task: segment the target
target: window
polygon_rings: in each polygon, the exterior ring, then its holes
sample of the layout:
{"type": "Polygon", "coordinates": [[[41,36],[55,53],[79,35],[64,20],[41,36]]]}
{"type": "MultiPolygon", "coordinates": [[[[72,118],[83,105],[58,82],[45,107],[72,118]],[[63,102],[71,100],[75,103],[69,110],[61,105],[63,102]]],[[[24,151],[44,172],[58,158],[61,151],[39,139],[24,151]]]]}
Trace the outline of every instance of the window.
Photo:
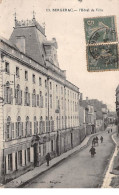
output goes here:
{"type": "Polygon", "coordinates": [[[47,80],[45,80],[45,86],[47,89],[47,80]]]}
{"type": "Polygon", "coordinates": [[[52,83],[50,81],[50,91],[52,88],[52,83]]]}
{"type": "Polygon", "coordinates": [[[12,140],[13,139],[15,138],[14,127],[14,123],[11,123],[12,136],[12,140]]]}
{"type": "Polygon", "coordinates": [[[62,130],[64,127],[64,120],[62,115],[62,130]]]}
{"type": "Polygon", "coordinates": [[[39,94],[37,94],[37,106],[39,106],[39,94]]]}
{"type": "Polygon", "coordinates": [[[38,134],[38,122],[36,118],[36,115],[34,118],[34,134],[38,134]]]}
{"type": "Polygon", "coordinates": [[[8,62],[5,62],[5,72],[9,74],[10,72],[10,70],[9,67],[10,69],[9,64],[8,62]]]}
{"type": "Polygon", "coordinates": [[[25,97],[24,104],[26,106],[30,106],[30,93],[28,91],[28,87],[26,87],[24,94],[24,99],[25,97]]]}
{"type": "Polygon", "coordinates": [[[12,154],[8,154],[8,170],[12,171],[12,154]]]}
{"type": "Polygon", "coordinates": [[[56,127],[57,131],[59,127],[58,124],[58,120],[59,120],[57,115],[56,120],[56,125],[57,125],[56,127]]]}
{"type": "Polygon", "coordinates": [[[31,136],[32,134],[32,124],[29,120],[29,117],[27,115],[26,120],[26,127],[25,128],[26,136],[31,136]]]}
{"type": "Polygon", "coordinates": [[[8,81],[5,86],[5,98],[4,96],[5,103],[10,104],[14,103],[13,102],[13,95],[12,88],[10,88],[10,85],[8,81]]]}
{"type": "Polygon", "coordinates": [[[68,91],[68,97],[69,95],[69,89],[68,91]]]}
{"type": "Polygon", "coordinates": [[[61,94],[63,94],[63,87],[61,87],[61,94]]]}
{"type": "Polygon", "coordinates": [[[40,122],[39,127],[39,133],[42,134],[43,132],[43,119],[41,115],[40,120],[39,124],[40,122]]]}
{"type": "Polygon", "coordinates": [[[57,95],[56,98],[56,109],[59,110],[60,109],[60,105],[59,100],[57,95]]]}
{"type": "Polygon", "coordinates": [[[65,90],[65,96],[66,94],[66,88],[65,90]]]}
{"type": "Polygon", "coordinates": [[[56,84],[56,93],[58,90],[58,88],[56,84]]]}
{"type": "Polygon", "coordinates": [[[28,71],[25,71],[25,80],[28,80],[28,71]]]}
{"type": "Polygon", "coordinates": [[[61,100],[62,104],[61,102],[62,106],[62,111],[64,108],[63,96],[61,100]]]}
{"type": "Polygon", "coordinates": [[[46,132],[49,132],[49,123],[47,115],[46,118],[46,132]]]}
{"type": "Polygon", "coordinates": [[[54,131],[54,122],[52,117],[51,115],[50,122],[50,130],[51,132],[54,131]]]}
{"type": "Polygon", "coordinates": [[[32,82],[35,83],[35,75],[33,73],[32,78],[32,82]]]}
{"type": "Polygon", "coordinates": [[[67,116],[65,116],[65,126],[67,129],[67,116]]]}
{"type": "Polygon", "coordinates": [[[40,91],[40,108],[43,108],[43,100],[42,91],[40,91]]]}
{"type": "Polygon", "coordinates": [[[36,107],[36,90],[34,88],[32,96],[32,106],[35,107],[36,107]]]}
{"type": "Polygon", "coordinates": [[[47,108],[47,92],[45,95],[45,108],[47,108]]]}
{"type": "Polygon", "coordinates": [[[22,136],[23,136],[23,123],[21,121],[21,117],[19,116],[17,117],[16,128],[16,137],[18,137],[18,138],[22,136]]]}
{"type": "Polygon", "coordinates": [[[11,118],[9,117],[7,118],[6,129],[6,140],[11,140],[12,138],[11,125],[11,118]]]}
{"type": "Polygon", "coordinates": [[[18,162],[19,166],[22,166],[22,150],[18,151],[18,162]]]}
{"type": "Polygon", "coordinates": [[[21,105],[22,103],[22,91],[20,90],[20,86],[18,84],[15,90],[15,101],[17,102],[14,102],[18,105],[21,105]]]}
{"type": "Polygon", "coordinates": [[[30,148],[27,148],[27,159],[29,163],[30,161],[30,148]]]}
{"type": "Polygon", "coordinates": [[[50,94],[50,108],[52,108],[52,94],[50,94]]]}
{"type": "Polygon", "coordinates": [[[54,149],[53,146],[53,140],[51,140],[51,149],[52,153],[54,149]]]}
{"type": "Polygon", "coordinates": [[[39,86],[43,85],[42,84],[42,81],[40,76],[39,78],[39,86]]]}
{"type": "Polygon", "coordinates": [[[16,77],[19,77],[20,76],[19,67],[16,67],[16,77]]]}

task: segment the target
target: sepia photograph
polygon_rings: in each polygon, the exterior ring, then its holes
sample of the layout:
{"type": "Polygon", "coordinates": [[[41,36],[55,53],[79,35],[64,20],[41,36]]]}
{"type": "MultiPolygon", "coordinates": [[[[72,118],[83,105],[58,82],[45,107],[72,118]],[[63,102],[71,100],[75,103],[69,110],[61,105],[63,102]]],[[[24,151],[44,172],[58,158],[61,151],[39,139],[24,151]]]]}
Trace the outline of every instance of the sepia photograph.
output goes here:
{"type": "Polygon", "coordinates": [[[13,188],[32,189],[76,189],[114,189],[119,187],[119,40],[119,0],[38,0],[0,0],[0,186],[1,190],[13,188]]]}

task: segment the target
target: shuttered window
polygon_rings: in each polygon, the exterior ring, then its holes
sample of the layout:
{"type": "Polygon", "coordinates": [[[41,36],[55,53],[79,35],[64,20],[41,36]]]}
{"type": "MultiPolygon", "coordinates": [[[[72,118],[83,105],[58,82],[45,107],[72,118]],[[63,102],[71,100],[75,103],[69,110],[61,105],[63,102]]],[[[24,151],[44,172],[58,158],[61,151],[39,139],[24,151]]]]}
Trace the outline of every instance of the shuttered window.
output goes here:
{"type": "Polygon", "coordinates": [[[11,140],[12,138],[12,127],[11,118],[9,116],[7,119],[6,128],[6,132],[5,130],[6,137],[5,135],[6,139],[7,140],[11,140]]]}
{"type": "Polygon", "coordinates": [[[10,85],[8,81],[5,86],[4,96],[4,100],[6,104],[12,104],[13,102],[13,91],[11,87],[10,89],[10,85]]]}
{"type": "Polygon", "coordinates": [[[24,94],[24,105],[26,106],[30,106],[30,93],[28,91],[28,87],[26,87],[24,94]]]}

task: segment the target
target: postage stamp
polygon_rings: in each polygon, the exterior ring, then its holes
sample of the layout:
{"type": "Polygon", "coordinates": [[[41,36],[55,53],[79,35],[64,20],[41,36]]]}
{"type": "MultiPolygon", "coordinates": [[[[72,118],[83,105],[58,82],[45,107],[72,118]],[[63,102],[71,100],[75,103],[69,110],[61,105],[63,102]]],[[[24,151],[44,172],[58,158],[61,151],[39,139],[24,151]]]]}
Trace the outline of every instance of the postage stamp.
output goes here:
{"type": "Polygon", "coordinates": [[[118,61],[118,44],[102,44],[100,45],[88,45],[87,48],[87,62],[88,66],[87,64],[88,71],[102,71],[111,70],[115,70],[119,68],[118,61]]]}
{"type": "Polygon", "coordinates": [[[117,41],[117,37],[116,22],[115,16],[104,16],[102,17],[86,18],[84,20],[85,35],[86,39],[86,44],[91,44],[104,43],[115,42],[117,41]]]}

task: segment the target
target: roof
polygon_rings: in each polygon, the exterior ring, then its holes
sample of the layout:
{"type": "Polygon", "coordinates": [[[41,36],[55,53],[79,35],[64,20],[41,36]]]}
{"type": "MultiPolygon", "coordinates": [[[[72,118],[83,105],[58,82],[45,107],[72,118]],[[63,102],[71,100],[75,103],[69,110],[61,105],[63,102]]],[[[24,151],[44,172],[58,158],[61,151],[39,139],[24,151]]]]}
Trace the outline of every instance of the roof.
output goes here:
{"type": "Polygon", "coordinates": [[[1,36],[0,35],[0,40],[4,42],[15,49],[17,49],[19,52],[19,50],[16,46],[15,44],[14,44],[10,41],[1,36]]]}

